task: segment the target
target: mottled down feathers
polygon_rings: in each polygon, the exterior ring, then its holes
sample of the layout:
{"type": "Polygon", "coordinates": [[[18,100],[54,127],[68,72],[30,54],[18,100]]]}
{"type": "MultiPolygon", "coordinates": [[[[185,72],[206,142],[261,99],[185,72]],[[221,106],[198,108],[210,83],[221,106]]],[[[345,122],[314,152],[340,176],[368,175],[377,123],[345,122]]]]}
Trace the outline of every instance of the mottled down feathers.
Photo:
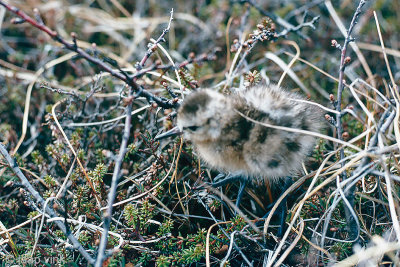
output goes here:
{"type": "Polygon", "coordinates": [[[232,95],[226,96],[215,91],[207,89],[195,92],[186,97],[178,112],[178,126],[184,133],[185,138],[191,140],[202,159],[213,168],[230,173],[238,173],[251,178],[277,178],[295,174],[301,169],[301,164],[315,145],[316,138],[309,135],[275,129],[250,121],[246,116],[258,122],[280,126],[316,132],[320,132],[323,126],[323,120],[322,111],[317,107],[303,101],[299,95],[285,91],[273,85],[267,86],[257,86],[232,95]]]}

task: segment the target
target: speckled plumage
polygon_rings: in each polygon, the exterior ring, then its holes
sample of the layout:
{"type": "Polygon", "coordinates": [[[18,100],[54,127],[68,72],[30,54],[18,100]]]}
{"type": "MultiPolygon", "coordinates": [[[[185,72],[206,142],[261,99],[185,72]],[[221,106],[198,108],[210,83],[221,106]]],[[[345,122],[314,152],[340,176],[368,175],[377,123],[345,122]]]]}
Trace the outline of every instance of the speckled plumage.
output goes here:
{"type": "Polygon", "coordinates": [[[275,179],[295,174],[301,169],[301,163],[314,147],[316,139],[312,136],[275,129],[254,123],[239,114],[239,112],[257,121],[270,124],[318,132],[323,128],[323,115],[321,110],[315,106],[297,100],[302,99],[299,95],[285,91],[274,85],[252,87],[236,94],[226,96],[209,89],[201,90],[190,95],[184,100],[178,112],[178,126],[184,133],[185,138],[192,141],[202,159],[213,168],[228,173],[240,174],[246,177],[275,179]]]}

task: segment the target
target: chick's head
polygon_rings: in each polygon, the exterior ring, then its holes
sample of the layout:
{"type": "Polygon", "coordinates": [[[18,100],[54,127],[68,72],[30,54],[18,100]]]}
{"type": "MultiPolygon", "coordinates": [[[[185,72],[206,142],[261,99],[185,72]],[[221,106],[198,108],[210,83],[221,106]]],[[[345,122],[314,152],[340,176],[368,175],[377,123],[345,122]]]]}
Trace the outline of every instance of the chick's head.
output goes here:
{"type": "Polygon", "coordinates": [[[183,132],[185,138],[195,142],[202,142],[218,138],[220,136],[223,125],[224,117],[229,104],[227,100],[223,95],[209,89],[205,89],[197,92],[195,92],[186,97],[178,111],[177,125],[183,132]]]}

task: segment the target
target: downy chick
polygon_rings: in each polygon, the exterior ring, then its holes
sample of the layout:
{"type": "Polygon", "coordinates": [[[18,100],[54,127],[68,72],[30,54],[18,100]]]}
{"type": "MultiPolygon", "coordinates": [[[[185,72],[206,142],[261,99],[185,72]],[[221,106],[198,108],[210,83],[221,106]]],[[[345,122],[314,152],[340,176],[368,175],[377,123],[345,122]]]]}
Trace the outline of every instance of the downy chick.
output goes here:
{"type": "Polygon", "coordinates": [[[299,95],[285,91],[274,85],[252,87],[236,94],[226,96],[210,89],[200,90],[187,96],[178,111],[177,124],[179,129],[184,132],[184,137],[192,142],[203,160],[213,168],[226,173],[232,173],[251,179],[260,179],[264,178],[273,179],[294,175],[301,170],[301,164],[314,147],[316,138],[312,136],[298,133],[275,129],[252,122],[244,117],[240,113],[258,122],[310,131],[319,132],[323,126],[323,112],[315,106],[304,102],[299,95]]]}

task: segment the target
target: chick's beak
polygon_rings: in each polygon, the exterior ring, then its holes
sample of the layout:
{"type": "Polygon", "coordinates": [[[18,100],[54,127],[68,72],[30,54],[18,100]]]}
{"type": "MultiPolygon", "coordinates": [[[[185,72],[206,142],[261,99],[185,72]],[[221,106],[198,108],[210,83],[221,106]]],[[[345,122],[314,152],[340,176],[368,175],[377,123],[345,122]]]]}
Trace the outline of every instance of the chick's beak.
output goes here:
{"type": "Polygon", "coordinates": [[[168,131],[164,133],[160,134],[155,137],[155,140],[159,140],[167,138],[173,136],[181,135],[183,133],[179,128],[177,125],[176,127],[175,127],[168,131]]]}

